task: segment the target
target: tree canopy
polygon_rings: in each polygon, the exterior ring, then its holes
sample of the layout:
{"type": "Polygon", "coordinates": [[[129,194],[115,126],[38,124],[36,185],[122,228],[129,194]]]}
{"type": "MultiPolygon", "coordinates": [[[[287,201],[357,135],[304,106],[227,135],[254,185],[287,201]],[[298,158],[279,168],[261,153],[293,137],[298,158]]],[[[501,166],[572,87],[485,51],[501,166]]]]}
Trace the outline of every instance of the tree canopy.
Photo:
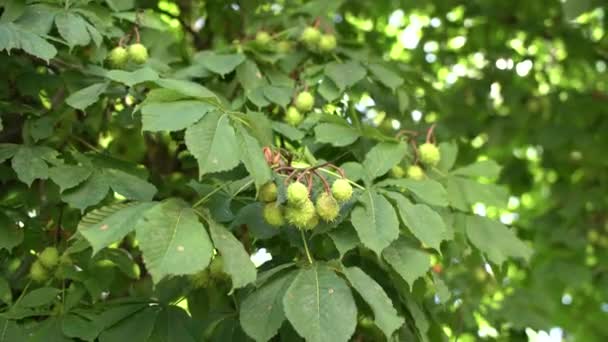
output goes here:
{"type": "Polygon", "coordinates": [[[604,341],[608,335],[608,171],[606,157],[608,121],[608,3],[598,0],[487,1],[204,0],[0,0],[0,342],[25,341],[478,341],[528,341],[551,333],[569,341],[604,341]]]}

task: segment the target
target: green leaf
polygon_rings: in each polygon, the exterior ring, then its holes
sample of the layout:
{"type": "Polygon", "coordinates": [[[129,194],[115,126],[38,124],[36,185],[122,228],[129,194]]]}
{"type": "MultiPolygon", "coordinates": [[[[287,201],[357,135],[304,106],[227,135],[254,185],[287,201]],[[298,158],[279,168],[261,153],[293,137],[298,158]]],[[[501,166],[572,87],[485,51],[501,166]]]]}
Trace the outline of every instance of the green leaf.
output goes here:
{"type": "Polygon", "coordinates": [[[325,68],[325,74],[342,90],[353,85],[365,77],[366,71],[364,67],[358,62],[354,61],[343,63],[332,62],[328,64],[325,68]]]}
{"type": "Polygon", "coordinates": [[[68,11],[64,11],[57,14],[55,18],[55,23],[59,33],[66,41],[71,49],[72,48],[78,45],[85,46],[89,44],[91,39],[87,29],[87,22],[80,16],[68,11]]]}
{"type": "Polygon", "coordinates": [[[57,54],[56,48],[38,35],[27,30],[13,23],[0,23],[0,51],[6,50],[9,54],[13,49],[21,49],[27,53],[43,60],[47,62],[57,54]]]}
{"type": "Polygon", "coordinates": [[[61,326],[63,334],[68,337],[76,339],[76,338],[88,341],[92,341],[96,339],[98,334],[95,327],[94,322],[75,314],[68,314],[63,317],[61,322],[61,326]]]}
{"type": "Polygon", "coordinates": [[[0,143],[0,163],[1,163],[13,157],[19,149],[19,145],[16,144],[0,143]]]}
{"type": "Polygon", "coordinates": [[[64,202],[68,203],[71,207],[84,210],[90,206],[97,204],[105,198],[110,188],[110,186],[106,176],[99,172],[93,172],[93,174],[83,183],[74,188],[69,189],[62,193],[61,197],[64,202]]]}
{"type": "Polygon", "coordinates": [[[61,192],[74,187],[80,184],[86,180],[90,176],[92,172],[90,168],[85,167],[76,165],[58,165],[60,166],[51,167],[49,170],[49,176],[53,182],[59,185],[61,192]]]}
{"type": "Polygon", "coordinates": [[[480,177],[493,178],[498,177],[501,170],[501,168],[495,161],[491,160],[483,160],[457,169],[451,172],[452,175],[462,176],[469,177],[480,177]]]}
{"type": "Polygon", "coordinates": [[[277,333],[282,324],[286,320],[283,305],[283,299],[288,287],[292,284],[297,272],[290,272],[264,285],[248,296],[242,303],[240,307],[240,322],[243,329],[250,337],[257,341],[268,341],[277,333]]]}
{"type": "Polygon", "coordinates": [[[107,176],[108,181],[112,190],[131,200],[144,201],[151,201],[157,191],[156,187],[152,184],[140,178],[125,172],[115,169],[104,169],[104,172],[107,176]]]}
{"type": "Polygon", "coordinates": [[[442,172],[446,173],[454,166],[458,153],[458,147],[455,143],[449,142],[443,142],[439,144],[440,156],[441,156],[438,166],[437,164],[437,169],[441,170],[442,172]]]}
{"type": "Polygon", "coordinates": [[[199,171],[199,177],[209,173],[231,170],[237,166],[240,162],[239,158],[240,154],[234,130],[230,124],[228,115],[215,111],[207,114],[197,123],[186,130],[185,139],[186,145],[188,149],[198,161],[199,171]]]}
{"type": "Polygon", "coordinates": [[[97,83],[87,87],[79,90],[71,94],[65,101],[69,105],[74,108],[84,111],[86,108],[95,103],[99,100],[99,96],[107,90],[108,84],[106,81],[101,83],[97,83]]]}
{"type": "Polygon", "coordinates": [[[451,294],[449,289],[446,284],[437,274],[433,273],[432,274],[433,282],[435,290],[435,292],[441,304],[445,304],[451,298],[451,294]]]}
{"type": "Polygon", "coordinates": [[[351,126],[333,123],[322,123],[314,127],[315,134],[316,140],[321,143],[328,143],[334,146],[339,147],[351,145],[353,143],[360,137],[360,132],[351,126]]]}
{"type": "Polygon", "coordinates": [[[217,95],[205,87],[195,82],[173,79],[163,79],[165,78],[156,80],[156,84],[164,88],[170,89],[178,92],[188,96],[200,99],[208,99],[218,101],[217,95]]]}
{"type": "Polygon", "coordinates": [[[194,124],[210,111],[217,107],[205,102],[189,100],[161,103],[148,103],[141,107],[143,130],[155,132],[160,131],[176,131],[184,129],[194,124]]]}
{"type": "Polygon", "coordinates": [[[387,246],[399,236],[399,223],[395,211],[387,199],[375,192],[367,190],[361,196],[359,202],[361,203],[355,207],[351,214],[352,223],[363,245],[369,248],[379,255],[387,246]]]}
{"type": "Polygon", "coordinates": [[[354,229],[351,224],[344,224],[332,230],[328,233],[340,255],[341,259],[349,251],[357,247],[360,243],[357,233],[354,229]]]}
{"type": "Polygon", "coordinates": [[[410,98],[407,93],[404,89],[399,89],[397,92],[397,96],[399,111],[401,114],[405,114],[405,111],[409,108],[410,104],[410,98]]]}
{"type": "Polygon", "coordinates": [[[13,320],[6,319],[0,316],[0,331],[2,331],[2,335],[0,335],[0,342],[26,341],[30,341],[29,336],[27,336],[26,331],[17,324],[17,321],[13,320]]]}
{"type": "Polygon", "coordinates": [[[21,146],[12,158],[12,166],[16,173],[19,180],[30,186],[35,179],[48,179],[49,175],[49,168],[46,161],[55,158],[57,154],[57,152],[45,146],[21,146]]]}
{"type": "Polygon", "coordinates": [[[11,252],[13,248],[19,245],[23,242],[24,237],[24,233],[23,229],[19,228],[16,222],[13,221],[7,216],[0,211],[0,250],[5,249],[10,252],[11,252]]]}
{"type": "Polygon", "coordinates": [[[372,64],[367,67],[375,77],[382,83],[389,88],[393,90],[402,85],[404,82],[403,78],[397,75],[397,73],[379,64],[372,64]]]}
{"type": "Polygon", "coordinates": [[[248,111],[244,118],[249,124],[248,129],[250,134],[256,138],[263,146],[267,146],[273,144],[273,139],[272,122],[268,118],[266,114],[259,112],[248,111]]]}
{"type": "Polygon", "coordinates": [[[251,60],[246,60],[236,68],[236,76],[239,82],[246,92],[246,94],[254,90],[263,86],[267,83],[255,62],[251,60]]]}
{"type": "Polygon", "coordinates": [[[291,88],[278,86],[264,86],[263,89],[264,96],[271,102],[279,105],[284,108],[288,106],[291,101],[293,91],[291,88]]]}
{"type": "Polygon", "coordinates": [[[471,179],[459,177],[449,176],[447,182],[447,192],[449,196],[449,200],[451,205],[456,208],[463,211],[471,211],[471,206],[479,202],[483,203],[489,206],[494,206],[504,208],[507,204],[509,196],[508,190],[504,187],[493,184],[483,184],[471,179]]]}
{"type": "Polygon", "coordinates": [[[442,241],[449,240],[453,235],[447,228],[443,220],[439,214],[426,205],[422,204],[413,204],[404,196],[398,193],[389,193],[388,196],[396,202],[398,211],[403,222],[409,229],[416,238],[424,244],[440,252],[440,246],[442,241]]]}
{"type": "Polygon", "coordinates": [[[198,54],[195,58],[196,61],[200,63],[206,68],[215,73],[219,74],[223,76],[235,70],[239,65],[245,61],[245,56],[241,54],[217,54],[212,51],[205,51],[205,52],[198,54]]]}
{"type": "Polygon", "coordinates": [[[158,80],[159,76],[157,72],[152,69],[148,67],[144,67],[131,72],[122,70],[112,70],[106,73],[106,77],[116,82],[122,83],[130,87],[143,82],[154,81],[158,80]]]}
{"type": "Polygon", "coordinates": [[[393,305],[391,300],[377,282],[359,268],[355,267],[349,267],[343,269],[344,274],[353,287],[371,307],[374,313],[374,320],[376,324],[384,333],[389,340],[394,331],[404,324],[405,320],[399,316],[393,305]]]}
{"type": "Polygon", "coordinates": [[[287,138],[294,141],[298,141],[302,139],[305,135],[306,134],[302,131],[285,123],[279,122],[274,121],[273,123],[272,121],[272,126],[273,130],[277,132],[287,138]]]}
{"type": "Polygon", "coordinates": [[[78,227],[79,233],[87,239],[93,249],[93,255],[113,243],[121,240],[129,233],[134,230],[139,221],[142,219],[146,211],[154,207],[157,203],[141,203],[123,207],[118,210],[116,206],[106,206],[88,213],[82,220],[78,227]],[[92,221],[97,223],[92,224],[86,224],[92,221]]]}
{"type": "Polygon", "coordinates": [[[431,266],[431,259],[430,254],[409,244],[403,237],[401,237],[384,250],[382,254],[383,257],[387,262],[409,285],[412,289],[415,281],[424,276],[431,266]]]}
{"type": "Polygon", "coordinates": [[[327,342],[348,341],[354,332],[357,321],[357,310],[353,296],[350,289],[345,282],[326,266],[317,264],[307,269],[301,269],[283,297],[283,305],[286,316],[298,334],[310,342],[327,342]]]}
{"type": "Polygon", "coordinates": [[[226,228],[209,219],[209,228],[213,242],[223,259],[223,268],[224,272],[231,276],[233,289],[240,288],[252,283],[256,280],[257,272],[256,268],[240,241],[235,238],[226,228]]]}
{"type": "Polygon", "coordinates": [[[110,327],[99,335],[99,342],[110,342],[123,341],[126,339],[131,342],[148,342],[152,334],[155,323],[159,312],[159,308],[150,306],[134,314],[129,316],[116,324],[110,327]]]}
{"type": "Polygon", "coordinates": [[[136,229],[145,264],[153,279],[154,283],[158,283],[163,278],[168,275],[180,275],[193,274],[203,270],[209,264],[213,251],[213,247],[204,226],[200,223],[193,209],[187,206],[185,202],[175,199],[170,199],[155,206],[146,212],[143,219],[138,223],[136,229]]]}
{"type": "Polygon", "coordinates": [[[11,304],[12,300],[12,294],[10,286],[6,279],[4,277],[0,277],[0,303],[11,304]]]}
{"type": "MultiPolygon", "coordinates": [[[[135,280],[139,279],[140,275],[140,269],[136,262],[130,254],[126,250],[118,248],[106,248],[108,249],[103,249],[100,253],[95,255],[95,262],[99,260],[109,261],[113,266],[117,267],[120,271],[130,278],[135,280]]],[[[133,220],[132,217],[127,218],[130,219],[133,227],[129,231],[133,230],[138,220],[133,220]]],[[[139,217],[140,219],[143,215],[143,211],[139,217]]]]}
{"type": "Polygon", "coordinates": [[[516,236],[515,232],[499,222],[480,216],[466,216],[466,234],[470,242],[489,258],[491,262],[500,265],[510,257],[523,259],[529,261],[533,250],[516,236]]]}
{"type": "Polygon", "coordinates": [[[153,332],[147,342],[196,342],[196,341],[191,332],[191,319],[187,312],[180,307],[173,305],[169,305],[164,307],[157,317],[153,332]]]}
{"type": "Polygon", "coordinates": [[[445,188],[437,181],[430,179],[418,180],[420,181],[409,179],[388,179],[378,183],[377,185],[383,187],[391,186],[401,188],[405,188],[410,191],[421,200],[432,206],[445,207],[448,205],[448,194],[445,188]]]}
{"type": "Polygon", "coordinates": [[[407,148],[404,142],[396,143],[390,143],[384,142],[376,145],[368,152],[363,163],[363,165],[366,170],[370,180],[372,180],[385,174],[394,166],[398,164],[405,156],[407,151],[407,148]]]}
{"type": "Polygon", "coordinates": [[[22,307],[29,308],[44,306],[50,304],[58,298],[58,296],[61,292],[61,290],[54,288],[46,287],[42,287],[29,292],[19,301],[18,305],[22,307]]]}
{"type": "Polygon", "coordinates": [[[272,179],[272,172],[264,156],[261,146],[256,139],[249,134],[242,125],[237,125],[236,133],[240,154],[240,158],[249,173],[253,179],[257,189],[259,189],[265,184],[272,179]]]}
{"type": "Polygon", "coordinates": [[[342,93],[332,80],[325,76],[321,82],[317,90],[317,91],[326,101],[331,102],[339,98],[342,93]]]}

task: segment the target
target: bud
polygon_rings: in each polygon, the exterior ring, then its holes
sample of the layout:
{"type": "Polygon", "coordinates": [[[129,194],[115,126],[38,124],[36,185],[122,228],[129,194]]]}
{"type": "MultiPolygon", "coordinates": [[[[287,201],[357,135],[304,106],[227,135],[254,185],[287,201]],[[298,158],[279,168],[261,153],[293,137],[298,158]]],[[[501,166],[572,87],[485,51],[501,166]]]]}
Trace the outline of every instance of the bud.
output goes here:
{"type": "Polygon", "coordinates": [[[303,31],[300,37],[301,41],[308,45],[313,45],[317,43],[320,39],[321,35],[320,31],[316,28],[311,26],[307,26],[303,31]]]}
{"type": "Polygon", "coordinates": [[[286,123],[292,126],[297,126],[303,121],[303,117],[296,107],[292,106],[289,106],[286,112],[284,119],[286,123]]]}

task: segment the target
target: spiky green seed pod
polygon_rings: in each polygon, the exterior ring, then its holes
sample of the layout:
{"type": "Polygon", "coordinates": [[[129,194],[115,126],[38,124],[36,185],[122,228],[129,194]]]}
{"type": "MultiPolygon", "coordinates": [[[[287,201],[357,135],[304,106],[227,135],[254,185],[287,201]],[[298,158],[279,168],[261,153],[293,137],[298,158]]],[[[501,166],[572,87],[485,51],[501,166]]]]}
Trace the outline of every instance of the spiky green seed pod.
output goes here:
{"type": "Polygon", "coordinates": [[[315,212],[313,215],[301,229],[306,230],[313,230],[319,223],[319,217],[315,212]]]}
{"type": "Polygon", "coordinates": [[[289,205],[285,208],[285,218],[287,222],[301,229],[305,229],[306,227],[310,226],[311,222],[316,214],[315,207],[313,203],[310,199],[306,199],[301,206],[298,207],[289,205]]]}
{"type": "Polygon", "coordinates": [[[303,31],[300,37],[301,41],[310,46],[314,45],[318,43],[321,37],[321,33],[320,32],[317,28],[311,26],[307,26],[303,31]]]}
{"type": "Polygon", "coordinates": [[[108,60],[111,66],[115,68],[121,68],[125,66],[129,58],[129,55],[128,50],[120,46],[118,46],[111,50],[107,57],[108,60]]]}
{"type": "Polygon", "coordinates": [[[338,217],[340,209],[339,205],[335,198],[330,194],[324,192],[320,195],[319,195],[316,201],[316,210],[319,217],[324,220],[330,222],[334,221],[338,217]]]}
{"type": "Polygon", "coordinates": [[[284,119],[286,123],[292,126],[297,126],[302,122],[304,118],[302,114],[300,113],[296,107],[292,106],[289,106],[286,112],[284,119]]]}
{"type": "Polygon", "coordinates": [[[55,267],[59,262],[59,254],[57,248],[53,247],[47,247],[39,254],[38,259],[42,265],[48,269],[51,269],[55,267]]]}
{"type": "Polygon", "coordinates": [[[295,107],[301,112],[305,112],[303,113],[310,111],[314,106],[314,98],[311,93],[307,91],[304,91],[299,93],[296,97],[295,102],[295,107]]]}
{"type": "Polygon", "coordinates": [[[349,200],[352,196],[353,190],[351,184],[345,179],[341,178],[335,180],[331,188],[332,194],[335,199],[340,202],[345,202],[349,200]]]}
{"type": "Polygon", "coordinates": [[[408,178],[415,180],[420,180],[424,179],[425,175],[423,169],[416,165],[413,165],[408,168],[407,173],[408,178]]]}
{"type": "Polygon", "coordinates": [[[420,159],[424,165],[427,165],[433,167],[437,165],[440,160],[440,152],[438,148],[435,144],[429,143],[424,143],[419,147],[420,159]]]}
{"type": "Polygon", "coordinates": [[[393,167],[390,172],[391,177],[396,178],[402,178],[405,176],[406,172],[401,166],[397,165],[393,167]]]}
{"type": "Polygon", "coordinates": [[[336,49],[337,44],[336,37],[332,34],[326,34],[321,36],[318,43],[318,48],[320,52],[331,52],[336,49]]]}
{"type": "Polygon", "coordinates": [[[272,39],[272,38],[269,33],[268,33],[265,31],[258,31],[255,38],[255,43],[261,47],[267,47],[270,42],[272,39]]]}
{"type": "Polygon", "coordinates": [[[287,201],[290,206],[296,207],[300,207],[309,199],[309,195],[308,188],[303,184],[299,182],[293,182],[288,186],[287,191],[287,201]]]}
{"type": "Polygon", "coordinates": [[[277,45],[277,52],[285,54],[291,52],[292,48],[292,46],[290,42],[286,41],[280,41],[277,45]]]}
{"type": "Polygon", "coordinates": [[[267,203],[276,201],[277,197],[278,190],[276,184],[273,182],[269,182],[265,184],[260,188],[259,197],[260,200],[267,203]]]}
{"type": "Polygon", "coordinates": [[[30,268],[29,275],[30,279],[36,282],[41,283],[45,281],[49,278],[49,275],[47,270],[42,264],[39,260],[35,260],[32,264],[30,268]]]}
{"type": "Polygon", "coordinates": [[[135,63],[137,64],[141,64],[145,63],[148,59],[148,51],[146,47],[142,44],[138,43],[134,43],[136,44],[131,44],[128,48],[129,59],[135,63]]]}
{"type": "Polygon", "coordinates": [[[263,209],[263,216],[266,222],[272,226],[279,227],[285,224],[285,221],[283,213],[283,208],[279,204],[275,202],[271,202],[266,204],[263,209]]]}

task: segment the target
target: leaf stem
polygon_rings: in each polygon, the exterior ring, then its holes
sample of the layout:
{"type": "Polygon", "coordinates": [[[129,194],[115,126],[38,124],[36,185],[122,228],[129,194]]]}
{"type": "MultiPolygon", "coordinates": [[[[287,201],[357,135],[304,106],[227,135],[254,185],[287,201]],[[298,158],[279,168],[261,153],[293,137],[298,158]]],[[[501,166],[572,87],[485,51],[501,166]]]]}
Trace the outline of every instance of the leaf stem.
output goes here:
{"type": "Polygon", "coordinates": [[[301,236],[304,246],[307,257],[308,260],[311,265],[313,264],[313,260],[310,253],[308,246],[307,241],[305,237],[304,231],[301,229],[299,229],[301,234],[301,236]]]}

